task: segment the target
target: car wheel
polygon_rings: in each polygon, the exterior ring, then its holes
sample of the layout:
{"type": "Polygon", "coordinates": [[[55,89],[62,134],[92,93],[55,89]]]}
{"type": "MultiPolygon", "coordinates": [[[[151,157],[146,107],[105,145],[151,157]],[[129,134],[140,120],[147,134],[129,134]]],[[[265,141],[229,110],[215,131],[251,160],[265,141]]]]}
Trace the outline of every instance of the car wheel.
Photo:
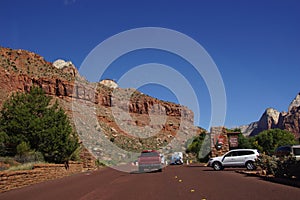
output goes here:
{"type": "Polygon", "coordinates": [[[224,169],[223,168],[221,163],[219,162],[214,162],[213,165],[212,165],[214,170],[217,171],[224,169]]]}
{"type": "Polygon", "coordinates": [[[257,167],[254,165],[254,162],[250,161],[249,160],[246,164],[246,168],[249,170],[253,170],[257,167]]]}

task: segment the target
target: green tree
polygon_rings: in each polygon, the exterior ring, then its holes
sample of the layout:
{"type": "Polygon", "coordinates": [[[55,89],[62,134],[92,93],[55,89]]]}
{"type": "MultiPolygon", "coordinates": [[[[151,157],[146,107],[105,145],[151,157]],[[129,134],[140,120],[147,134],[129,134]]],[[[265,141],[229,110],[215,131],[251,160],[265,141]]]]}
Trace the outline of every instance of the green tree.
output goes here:
{"type": "Polygon", "coordinates": [[[238,135],[238,148],[242,149],[246,149],[253,148],[253,147],[250,142],[250,140],[247,136],[246,138],[242,133],[238,135]]]}
{"type": "Polygon", "coordinates": [[[285,145],[292,145],[297,143],[297,142],[293,134],[288,131],[279,129],[269,129],[271,130],[267,130],[263,131],[254,137],[250,139],[253,145],[255,149],[256,147],[259,151],[264,152],[269,155],[272,155],[277,147],[285,145]]]}
{"type": "Polygon", "coordinates": [[[209,154],[210,150],[210,139],[211,138],[207,137],[206,131],[203,130],[199,135],[195,137],[190,141],[186,151],[186,153],[192,153],[197,156],[198,161],[202,162],[206,162],[208,159],[209,154]]]}
{"type": "Polygon", "coordinates": [[[0,132],[6,133],[7,137],[4,143],[8,150],[8,154],[13,155],[17,154],[17,146],[23,142],[27,143],[32,150],[41,152],[47,162],[61,163],[67,161],[73,153],[79,146],[77,137],[73,131],[67,116],[61,108],[59,107],[57,102],[51,105],[51,97],[45,95],[44,91],[40,87],[32,87],[29,93],[15,93],[9,100],[5,102],[1,111],[0,124],[0,132]]]}

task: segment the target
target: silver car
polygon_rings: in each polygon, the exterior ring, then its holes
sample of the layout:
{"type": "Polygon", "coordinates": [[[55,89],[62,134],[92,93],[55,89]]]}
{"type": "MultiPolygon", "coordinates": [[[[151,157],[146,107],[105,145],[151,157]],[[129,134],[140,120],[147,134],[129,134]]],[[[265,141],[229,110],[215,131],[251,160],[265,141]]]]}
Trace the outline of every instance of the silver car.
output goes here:
{"type": "Polygon", "coordinates": [[[230,151],[226,153],[222,156],[211,158],[210,158],[208,162],[208,166],[212,167],[216,171],[224,169],[226,167],[245,167],[249,170],[253,170],[256,169],[255,163],[255,159],[257,159],[259,155],[258,151],[255,149],[236,149],[230,151]]]}

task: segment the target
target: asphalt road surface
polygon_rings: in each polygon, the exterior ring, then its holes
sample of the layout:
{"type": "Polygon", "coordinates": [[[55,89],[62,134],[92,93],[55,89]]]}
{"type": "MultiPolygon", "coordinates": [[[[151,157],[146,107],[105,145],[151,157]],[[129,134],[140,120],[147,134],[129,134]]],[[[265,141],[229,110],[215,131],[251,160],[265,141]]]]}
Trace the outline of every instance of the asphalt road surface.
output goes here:
{"type": "Polygon", "coordinates": [[[228,200],[251,200],[259,200],[264,199],[277,200],[295,200],[300,198],[300,188],[293,187],[265,181],[257,177],[251,177],[236,173],[234,169],[226,169],[223,171],[214,171],[210,168],[197,166],[169,166],[161,172],[138,174],[140,173],[127,173],[108,168],[92,172],[87,172],[56,180],[49,181],[0,194],[0,200],[69,200],[75,200],[114,199],[118,200],[123,199],[139,199],[143,200],[166,199],[184,199],[228,200]]]}

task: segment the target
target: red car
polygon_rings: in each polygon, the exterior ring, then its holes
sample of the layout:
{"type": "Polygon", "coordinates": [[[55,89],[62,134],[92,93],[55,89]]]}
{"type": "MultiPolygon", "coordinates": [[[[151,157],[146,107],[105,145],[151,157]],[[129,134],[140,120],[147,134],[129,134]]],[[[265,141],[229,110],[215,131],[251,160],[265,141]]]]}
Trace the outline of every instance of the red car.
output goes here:
{"type": "Polygon", "coordinates": [[[146,170],[152,171],[157,170],[161,172],[162,171],[162,167],[161,158],[159,152],[158,152],[154,150],[144,150],[146,151],[142,151],[141,154],[138,159],[138,164],[139,172],[143,172],[146,170]]]}

